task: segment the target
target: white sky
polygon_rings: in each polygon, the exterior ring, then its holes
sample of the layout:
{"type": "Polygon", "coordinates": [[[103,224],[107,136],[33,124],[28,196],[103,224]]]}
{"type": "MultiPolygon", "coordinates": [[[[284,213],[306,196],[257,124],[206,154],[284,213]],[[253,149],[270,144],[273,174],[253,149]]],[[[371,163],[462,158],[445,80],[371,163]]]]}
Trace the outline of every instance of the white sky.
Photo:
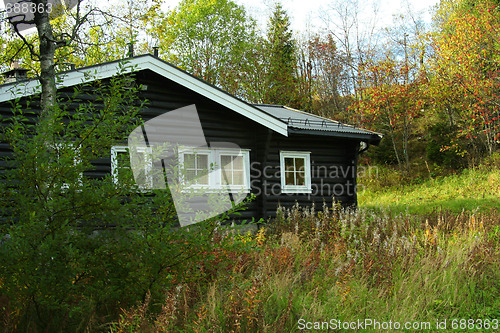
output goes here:
{"type": "MultiPolygon", "coordinates": [[[[345,2],[354,0],[281,0],[281,3],[291,19],[292,23],[292,29],[296,32],[305,32],[308,28],[312,30],[320,30],[325,27],[323,18],[331,6],[336,2],[345,2]]],[[[432,7],[439,3],[440,0],[358,0],[359,8],[369,14],[373,13],[372,7],[376,4],[379,9],[377,16],[377,22],[380,28],[391,25],[394,15],[407,12],[408,8],[415,14],[419,13],[424,21],[430,23],[432,7]]],[[[239,4],[245,6],[249,14],[258,21],[260,28],[265,29],[266,24],[276,0],[232,0],[239,4]]],[[[167,0],[165,9],[174,8],[181,0],[167,0]]]]}
{"type": "MultiPolygon", "coordinates": [[[[373,13],[373,6],[377,6],[380,10],[377,14],[377,20],[379,24],[387,26],[391,24],[393,15],[402,13],[406,11],[407,3],[409,3],[412,11],[416,13],[422,11],[426,12],[424,19],[430,21],[431,16],[430,11],[431,6],[435,5],[440,0],[409,0],[403,2],[399,0],[379,1],[367,1],[359,0],[359,8],[369,14],[373,13]]],[[[302,29],[310,23],[320,26],[323,24],[322,16],[330,9],[330,7],[335,5],[335,1],[327,0],[317,0],[295,1],[282,1],[284,7],[288,12],[292,19],[294,30],[302,29]]],[[[249,0],[237,0],[242,2],[249,0]]]]}
{"type": "MultiPolygon", "coordinates": [[[[394,15],[403,13],[407,11],[409,6],[414,14],[421,13],[417,16],[422,18],[426,22],[430,22],[431,16],[431,8],[441,0],[335,0],[281,0],[282,5],[287,12],[291,19],[292,27],[295,33],[305,32],[308,30],[315,31],[322,30],[326,28],[324,21],[325,14],[335,2],[346,3],[349,1],[358,1],[360,10],[370,16],[373,12],[372,8],[375,2],[380,10],[376,16],[378,28],[383,28],[391,25],[394,15]]],[[[239,4],[245,6],[249,14],[257,20],[260,28],[264,30],[273,7],[276,0],[232,0],[239,4]]],[[[179,0],[166,0],[165,10],[173,8],[181,1],[179,0]]],[[[107,4],[119,2],[121,0],[107,0],[107,4]]],[[[0,1],[0,9],[4,9],[4,1],[0,1]]]]}

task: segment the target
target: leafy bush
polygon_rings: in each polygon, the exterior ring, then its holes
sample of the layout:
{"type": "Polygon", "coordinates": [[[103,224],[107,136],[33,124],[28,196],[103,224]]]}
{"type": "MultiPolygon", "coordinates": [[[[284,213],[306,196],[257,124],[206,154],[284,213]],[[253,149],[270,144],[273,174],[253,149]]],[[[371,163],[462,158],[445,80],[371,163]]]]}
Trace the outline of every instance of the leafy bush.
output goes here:
{"type": "MultiPolygon", "coordinates": [[[[202,275],[196,280],[181,284],[165,293],[165,306],[158,312],[148,311],[146,302],[124,310],[121,320],[114,324],[114,332],[134,331],[153,332],[171,331],[188,332],[294,332],[299,330],[300,319],[310,322],[355,321],[370,318],[379,321],[391,320],[400,322],[415,321],[435,323],[440,318],[497,318],[500,308],[498,287],[500,250],[497,242],[492,242],[498,235],[498,212],[483,213],[467,212],[456,214],[441,211],[422,216],[396,215],[388,211],[344,210],[338,207],[323,206],[322,211],[296,206],[291,209],[280,209],[277,218],[253,235],[237,235],[221,230],[218,253],[225,253],[219,263],[224,265],[208,280],[202,275]],[[252,244],[243,251],[238,245],[229,249],[228,245],[252,244]]],[[[214,259],[203,258],[199,263],[204,265],[214,259]]]]}
{"type": "MultiPolygon", "coordinates": [[[[118,318],[121,308],[128,308],[140,301],[151,299],[153,305],[163,300],[166,291],[183,279],[185,273],[194,269],[190,265],[213,248],[214,231],[227,216],[217,217],[187,228],[179,228],[172,199],[167,191],[140,192],[133,184],[126,181],[116,184],[110,175],[103,177],[87,177],[98,167],[100,159],[108,157],[111,146],[120,142],[138,123],[138,112],[142,106],[133,78],[129,76],[119,76],[107,82],[98,82],[93,86],[79,86],[72,92],[67,90],[60,93],[59,102],[48,117],[39,116],[28,101],[17,101],[13,108],[13,116],[4,121],[3,139],[11,146],[12,154],[3,163],[0,199],[2,222],[0,226],[0,295],[3,301],[0,322],[4,331],[107,331],[104,325],[112,318],[118,318]]],[[[232,212],[240,210],[242,206],[234,207],[232,212]]]]}
{"type": "Polygon", "coordinates": [[[431,127],[428,133],[428,143],[426,149],[426,156],[429,161],[438,165],[451,169],[460,169],[466,166],[464,157],[460,154],[464,149],[457,141],[457,128],[455,128],[446,123],[437,123],[431,127]]]}

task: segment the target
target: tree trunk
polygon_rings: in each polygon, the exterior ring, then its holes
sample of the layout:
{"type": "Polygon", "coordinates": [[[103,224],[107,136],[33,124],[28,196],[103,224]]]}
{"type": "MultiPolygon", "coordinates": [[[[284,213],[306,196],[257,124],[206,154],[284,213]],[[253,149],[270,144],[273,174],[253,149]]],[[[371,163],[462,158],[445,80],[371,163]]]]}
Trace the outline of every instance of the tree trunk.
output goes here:
{"type": "MultiPolygon", "coordinates": [[[[34,19],[38,33],[40,46],[39,47],[39,52],[41,73],[39,79],[41,86],[41,101],[42,119],[47,119],[50,125],[50,118],[56,102],[56,94],[57,90],[54,63],[54,58],[57,45],[53,33],[52,27],[50,23],[49,14],[47,11],[35,11],[35,15],[34,19]]],[[[47,0],[36,0],[35,4],[43,3],[45,9],[47,5],[47,0]]]]}
{"type": "Polygon", "coordinates": [[[403,155],[405,163],[405,171],[406,175],[409,175],[410,171],[410,164],[409,157],[408,144],[410,132],[410,120],[407,115],[404,116],[403,133],[403,155]]]}
{"type": "Polygon", "coordinates": [[[397,161],[399,169],[400,167],[400,172],[403,173],[403,168],[401,160],[396,143],[395,133],[394,132],[394,128],[391,122],[391,117],[390,112],[387,108],[386,110],[387,122],[389,124],[390,134],[391,139],[393,144],[393,148],[397,161]]]}

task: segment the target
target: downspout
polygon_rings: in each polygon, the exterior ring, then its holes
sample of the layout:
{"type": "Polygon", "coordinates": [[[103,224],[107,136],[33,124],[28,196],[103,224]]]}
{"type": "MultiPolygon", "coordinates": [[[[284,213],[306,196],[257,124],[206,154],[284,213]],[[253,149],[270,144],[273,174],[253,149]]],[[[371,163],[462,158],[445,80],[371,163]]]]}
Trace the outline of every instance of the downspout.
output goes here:
{"type": "Polygon", "coordinates": [[[364,141],[360,141],[360,149],[357,149],[355,153],[354,160],[354,169],[353,180],[354,184],[353,188],[354,190],[353,197],[354,203],[353,201],[353,206],[356,210],[358,204],[357,195],[358,188],[357,183],[358,162],[359,156],[368,149],[370,145],[369,143],[364,141]],[[365,147],[362,147],[364,143],[365,147]]]}
{"type": "Polygon", "coordinates": [[[368,150],[370,146],[369,142],[361,141],[360,144],[361,147],[362,143],[363,143],[367,146],[363,148],[359,147],[362,149],[358,150],[358,155],[360,155],[364,152],[368,150]]]}

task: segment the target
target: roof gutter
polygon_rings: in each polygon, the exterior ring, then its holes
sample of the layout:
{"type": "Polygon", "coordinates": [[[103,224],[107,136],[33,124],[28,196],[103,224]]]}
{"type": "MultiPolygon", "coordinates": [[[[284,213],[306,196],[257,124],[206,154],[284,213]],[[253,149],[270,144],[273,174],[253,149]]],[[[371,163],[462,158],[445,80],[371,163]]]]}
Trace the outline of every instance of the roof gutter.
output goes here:
{"type": "Polygon", "coordinates": [[[374,145],[378,146],[382,138],[382,135],[373,133],[360,134],[345,132],[336,132],[317,130],[308,130],[292,128],[289,127],[288,130],[289,134],[296,134],[313,135],[333,137],[352,139],[358,140],[374,145]]]}

